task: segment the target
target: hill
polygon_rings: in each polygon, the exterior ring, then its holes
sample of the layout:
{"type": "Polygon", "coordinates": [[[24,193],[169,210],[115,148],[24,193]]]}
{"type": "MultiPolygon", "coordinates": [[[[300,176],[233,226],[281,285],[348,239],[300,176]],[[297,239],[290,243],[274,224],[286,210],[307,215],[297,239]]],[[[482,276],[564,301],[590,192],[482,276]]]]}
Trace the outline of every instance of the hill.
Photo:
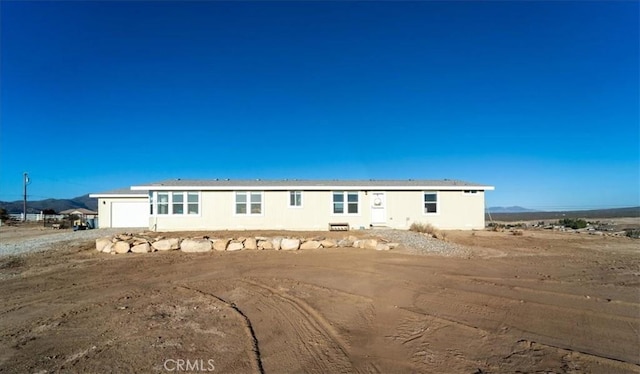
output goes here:
{"type": "MultiPolygon", "coordinates": [[[[52,209],[57,212],[69,209],[85,208],[90,210],[97,211],[97,199],[91,198],[90,198],[88,194],[69,199],[49,199],[29,201],[27,203],[27,213],[38,213],[43,210],[48,209],[52,209]]],[[[17,201],[9,202],[0,201],[0,208],[4,208],[9,213],[22,213],[23,209],[23,203],[22,199],[17,201]]]]}
{"type": "Polygon", "coordinates": [[[517,213],[530,212],[534,212],[537,210],[529,209],[519,206],[512,206],[510,207],[490,207],[485,210],[490,213],[517,213]]]}
{"type": "Polygon", "coordinates": [[[488,222],[490,221],[490,217],[494,221],[504,221],[508,222],[519,221],[544,220],[556,220],[566,218],[578,218],[601,219],[627,217],[640,217],[640,207],[629,207],[625,208],[602,209],[594,210],[564,211],[542,212],[538,211],[511,213],[496,213],[490,212],[485,215],[488,222]]]}

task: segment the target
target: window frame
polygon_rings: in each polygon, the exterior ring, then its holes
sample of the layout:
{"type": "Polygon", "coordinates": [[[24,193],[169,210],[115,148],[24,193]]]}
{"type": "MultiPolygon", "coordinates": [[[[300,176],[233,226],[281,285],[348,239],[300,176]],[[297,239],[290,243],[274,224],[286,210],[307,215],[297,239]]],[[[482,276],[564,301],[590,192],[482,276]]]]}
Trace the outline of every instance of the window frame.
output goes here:
{"type": "Polygon", "coordinates": [[[202,203],[201,205],[202,197],[201,191],[192,191],[164,190],[162,191],[152,191],[149,196],[151,208],[150,215],[155,217],[159,216],[164,217],[168,216],[173,217],[195,217],[201,215],[202,203]],[[174,213],[174,204],[182,204],[182,213],[174,213]],[[174,202],[173,194],[182,194],[182,202],[174,202]],[[197,213],[189,214],[189,205],[197,205],[197,213]],[[167,202],[160,202],[158,196],[160,195],[167,195],[167,202]],[[166,206],[167,213],[159,213],[159,206],[161,205],[166,206]],[[197,196],[197,202],[189,202],[188,199],[189,195],[193,196],[197,196]]]}
{"type": "Polygon", "coordinates": [[[287,192],[289,192],[288,207],[291,208],[298,209],[303,208],[303,195],[304,195],[302,190],[291,190],[287,192]],[[294,197],[294,202],[296,202],[295,195],[298,194],[299,196],[299,205],[293,205],[291,204],[292,200],[292,197],[294,197]]]}
{"type": "Polygon", "coordinates": [[[338,190],[334,191],[331,191],[331,203],[330,207],[332,215],[337,216],[358,216],[361,214],[360,203],[361,205],[360,191],[348,190],[338,190]],[[336,213],[335,208],[336,204],[342,204],[342,213],[336,213]],[[355,204],[357,212],[353,213],[349,213],[349,207],[354,204],[355,204]],[[357,198],[357,201],[355,203],[349,201],[349,195],[353,196],[354,194],[357,198]],[[341,194],[342,198],[342,201],[336,203],[335,198],[336,194],[341,194]]]}
{"type": "Polygon", "coordinates": [[[435,215],[439,215],[440,213],[440,196],[439,191],[429,190],[425,190],[427,191],[422,191],[422,207],[423,215],[433,216],[435,215]],[[436,212],[427,212],[426,204],[428,203],[431,203],[429,204],[435,203],[436,212]],[[427,194],[431,195],[435,195],[436,199],[435,202],[430,201],[428,202],[426,199],[427,194]]]}
{"type": "Polygon", "coordinates": [[[241,191],[233,191],[233,208],[232,206],[234,216],[264,216],[264,208],[265,204],[264,199],[264,191],[243,190],[241,191]],[[260,195],[260,213],[252,213],[251,210],[252,205],[255,204],[251,199],[252,195],[260,195]],[[238,213],[237,208],[238,204],[237,197],[241,194],[245,194],[245,200],[244,204],[245,208],[245,213],[238,213]]]}

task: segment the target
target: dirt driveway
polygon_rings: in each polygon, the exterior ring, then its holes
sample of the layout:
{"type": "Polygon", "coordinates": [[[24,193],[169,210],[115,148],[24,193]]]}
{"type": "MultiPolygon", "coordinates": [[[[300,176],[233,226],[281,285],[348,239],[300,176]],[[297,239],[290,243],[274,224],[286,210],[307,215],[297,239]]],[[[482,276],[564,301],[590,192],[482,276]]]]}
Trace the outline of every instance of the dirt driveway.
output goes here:
{"type": "Polygon", "coordinates": [[[274,373],[502,373],[506,372],[605,373],[640,373],[640,293],[640,258],[637,239],[526,231],[524,237],[492,232],[447,232],[447,239],[470,247],[473,255],[465,257],[419,256],[400,251],[380,252],[349,248],[296,251],[250,251],[195,254],[176,252],[117,255],[98,254],[88,242],[24,256],[0,258],[0,373],[47,372],[165,372],[274,373]]]}

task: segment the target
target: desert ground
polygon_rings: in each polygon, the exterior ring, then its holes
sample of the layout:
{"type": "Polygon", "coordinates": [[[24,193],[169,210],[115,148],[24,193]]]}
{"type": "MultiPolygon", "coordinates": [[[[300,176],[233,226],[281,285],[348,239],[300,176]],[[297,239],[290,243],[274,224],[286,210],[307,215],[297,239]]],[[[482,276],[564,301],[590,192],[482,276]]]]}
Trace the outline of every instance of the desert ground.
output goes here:
{"type": "MultiPolygon", "coordinates": [[[[526,230],[521,237],[506,231],[448,231],[446,240],[469,248],[464,256],[419,255],[399,248],[388,252],[349,248],[291,251],[248,251],[189,254],[176,251],[141,254],[111,255],[95,251],[93,241],[87,239],[56,244],[52,250],[0,258],[0,373],[35,373],[58,372],[94,373],[115,372],[331,373],[640,373],[640,239],[526,230]]],[[[11,229],[0,230],[0,241],[42,239],[42,230],[11,229]]]]}

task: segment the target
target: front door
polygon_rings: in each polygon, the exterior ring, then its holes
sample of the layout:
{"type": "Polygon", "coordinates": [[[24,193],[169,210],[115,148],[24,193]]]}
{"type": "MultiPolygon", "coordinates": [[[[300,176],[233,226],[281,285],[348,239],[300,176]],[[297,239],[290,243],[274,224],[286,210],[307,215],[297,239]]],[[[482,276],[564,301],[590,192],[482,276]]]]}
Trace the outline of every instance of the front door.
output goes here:
{"type": "Polygon", "coordinates": [[[386,224],[387,220],[386,213],[386,196],[385,192],[371,192],[371,225],[382,225],[386,224]]]}

